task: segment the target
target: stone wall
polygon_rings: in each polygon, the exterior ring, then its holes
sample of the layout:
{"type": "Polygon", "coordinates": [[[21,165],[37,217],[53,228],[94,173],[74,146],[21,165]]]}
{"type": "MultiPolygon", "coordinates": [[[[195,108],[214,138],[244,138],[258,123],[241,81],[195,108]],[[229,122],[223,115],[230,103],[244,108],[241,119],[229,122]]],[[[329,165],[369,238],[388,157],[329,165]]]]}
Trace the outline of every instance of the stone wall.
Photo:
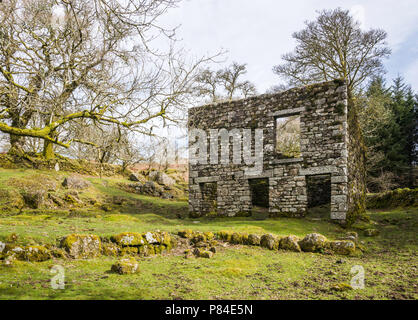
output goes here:
{"type": "MultiPolygon", "coordinates": [[[[204,195],[202,193],[202,183],[217,183],[216,215],[233,216],[249,213],[252,208],[251,193],[248,179],[269,178],[269,216],[305,216],[308,203],[306,185],[306,176],[331,174],[331,219],[345,220],[349,202],[348,147],[349,141],[347,123],[347,89],[345,81],[337,80],[289,90],[281,93],[260,95],[256,97],[196,107],[189,110],[189,129],[203,129],[210,137],[210,129],[220,129],[224,128],[228,130],[263,129],[263,165],[262,172],[255,175],[245,174],[248,167],[245,163],[232,163],[232,152],[230,152],[230,164],[210,163],[209,139],[208,138],[207,163],[189,164],[189,210],[193,216],[201,216],[206,214],[204,195]],[[283,158],[275,151],[275,135],[276,117],[300,115],[300,142],[301,156],[297,158],[283,158]]],[[[254,140],[250,145],[254,153],[254,140]]]]}

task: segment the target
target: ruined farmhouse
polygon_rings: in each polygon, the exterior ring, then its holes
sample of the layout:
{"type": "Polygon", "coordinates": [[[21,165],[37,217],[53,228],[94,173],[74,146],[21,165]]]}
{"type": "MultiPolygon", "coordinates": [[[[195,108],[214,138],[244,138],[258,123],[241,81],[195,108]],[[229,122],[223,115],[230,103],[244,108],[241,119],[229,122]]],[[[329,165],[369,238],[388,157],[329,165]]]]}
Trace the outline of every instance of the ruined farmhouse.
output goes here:
{"type": "Polygon", "coordinates": [[[198,137],[189,136],[189,145],[192,159],[198,152],[200,161],[189,161],[189,206],[190,214],[196,217],[208,215],[228,216],[251,215],[254,206],[265,206],[272,217],[286,216],[301,217],[306,215],[310,207],[329,203],[330,218],[344,223],[364,210],[364,152],[354,110],[348,112],[348,95],[346,83],[343,79],[291,89],[284,92],[262,95],[239,100],[217,103],[189,109],[189,132],[198,129],[208,134],[198,137]],[[255,173],[250,170],[250,166],[244,161],[236,161],[232,146],[234,139],[241,139],[241,151],[249,147],[253,155],[262,155],[262,168],[255,173]],[[228,150],[229,162],[211,161],[210,154],[214,152],[211,147],[221,156],[228,150]],[[252,142],[243,141],[239,132],[251,129],[252,142]],[[257,151],[255,145],[257,130],[262,132],[262,149],[257,151]],[[216,148],[222,142],[220,138],[225,136],[225,132],[230,133],[227,137],[228,149],[216,148]],[[199,139],[206,139],[207,144],[200,144],[200,151],[195,142],[199,139]],[[223,134],[209,141],[209,137],[222,130],[223,134]]]}

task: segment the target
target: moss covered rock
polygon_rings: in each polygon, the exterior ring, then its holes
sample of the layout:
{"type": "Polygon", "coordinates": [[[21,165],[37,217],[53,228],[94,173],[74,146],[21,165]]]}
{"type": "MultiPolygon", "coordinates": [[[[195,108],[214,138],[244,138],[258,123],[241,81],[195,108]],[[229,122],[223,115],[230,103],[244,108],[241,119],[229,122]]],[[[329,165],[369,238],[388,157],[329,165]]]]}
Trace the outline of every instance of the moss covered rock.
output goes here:
{"type": "Polygon", "coordinates": [[[134,258],[132,257],[128,257],[130,258],[122,258],[115,262],[116,263],[111,266],[111,271],[120,274],[132,274],[137,273],[141,270],[139,270],[139,265],[138,261],[134,258]]]}
{"type": "Polygon", "coordinates": [[[214,253],[212,251],[204,250],[197,248],[195,248],[193,252],[193,254],[197,257],[203,258],[207,258],[209,259],[213,257],[214,253]]]}
{"type": "Polygon", "coordinates": [[[139,251],[139,248],[137,247],[122,247],[120,251],[120,253],[122,256],[127,255],[138,255],[139,251]]]}
{"type": "Polygon", "coordinates": [[[111,237],[111,240],[117,244],[121,246],[134,246],[143,245],[147,244],[147,242],[145,238],[144,238],[142,234],[133,232],[124,232],[117,235],[111,237]]]}
{"type": "Polygon", "coordinates": [[[39,246],[35,245],[31,246],[23,246],[15,245],[17,246],[10,247],[5,250],[5,257],[12,257],[17,260],[24,261],[36,262],[40,262],[48,260],[53,256],[50,250],[43,246],[39,246]]]}
{"type": "Polygon", "coordinates": [[[118,256],[120,252],[121,251],[119,246],[114,243],[104,242],[102,244],[102,254],[106,256],[118,256]]]}
{"type": "Polygon", "coordinates": [[[300,241],[298,243],[301,249],[306,252],[316,252],[321,250],[322,249],[326,248],[327,242],[327,238],[324,236],[320,234],[316,233],[312,233],[307,235],[300,241]]]}
{"type": "Polygon", "coordinates": [[[280,239],[279,246],[281,249],[286,250],[298,252],[301,252],[301,249],[298,243],[300,240],[297,236],[293,235],[290,235],[280,239]]]}
{"type": "Polygon", "coordinates": [[[357,232],[349,231],[351,232],[346,232],[345,235],[339,237],[338,239],[341,240],[348,240],[352,241],[356,244],[357,244],[359,239],[358,236],[357,232]]]}
{"type": "Polygon", "coordinates": [[[223,231],[219,231],[217,234],[218,239],[228,242],[230,242],[232,240],[232,236],[234,232],[230,231],[221,230],[223,231]]]}
{"type": "Polygon", "coordinates": [[[29,261],[36,262],[40,262],[45,261],[51,258],[51,253],[48,249],[43,246],[27,246],[29,247],[25,247],[25,249],[23,252],[23,256],[24,260],[29,261]]]}
{"type": "Polygon", "coordinates": [[[194,232],[190,229],[185,229],[187,230],[182,230],[178,232],[178,234],[180,237],[189,239],[193,238],[194,234],[194,232]]]}
{"type": "Polygon", "coordinates": [[[101,254],[101,242],[100,238],[96,235],[89,235],[71,234],[64,238],[61,242],[61,247],[65,249],[72,258],[90,258],[98,256],[101,254]]]}
{"type": "Polygon", "coordinates": [[[353,241],[345,240],[340,240],[336,241],[330,241],[329,243],[329,247],[334,253],[342,255],[349,255],[354,253],[356,248],[355,244],[353,241]]]}
{"type": "Polygon", "coordinates": [[[258,235],[254,234],[250,234],[248,235],[247,244],[249,245],[258,246],[260,245],[260,241],[261,237],[258,235]]]}
{"type": "Polygon", "coordinates": [[[277,250],[279,247],[279,239],[275,236],[271,234],[265,234],[261,236],[260,242],[260,246],[263,247],[267,248],[271,250],[277,250]]]}
{"type": "MultiPolygon", "coordinates": [[[[231,240],[230,242],[234,244],[243,244],[244,242],[244,238],[242,234],[236,232],[232,234],[231,240]]],[[[248,234],[246,238],[248,239],[248,234]]]]}

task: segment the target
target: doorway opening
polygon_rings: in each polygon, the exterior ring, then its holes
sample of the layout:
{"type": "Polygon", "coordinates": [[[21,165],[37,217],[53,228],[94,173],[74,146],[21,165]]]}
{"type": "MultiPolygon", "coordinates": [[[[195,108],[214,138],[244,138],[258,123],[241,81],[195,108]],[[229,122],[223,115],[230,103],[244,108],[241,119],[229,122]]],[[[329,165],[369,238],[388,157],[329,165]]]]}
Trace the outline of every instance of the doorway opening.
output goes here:
{"type": "Polygon", "coordinates": [[[208,182],[206,183],[201,183],[199,184],[202,196],[201,207],[202,212],[206,213],[215,212],[217,211],[217,183],[215,182],[208,182]]]}
{"type": "Polygon", "coordinates": [[[308,215],[313,218],[319,218],[323,219],[329,218],[330,214],[331,206],[330,207],[331,199],[331,174],[323,174],[319,175],[314,175],[306,176],[306,181],[308,206],[307,211],[308,215]]]}

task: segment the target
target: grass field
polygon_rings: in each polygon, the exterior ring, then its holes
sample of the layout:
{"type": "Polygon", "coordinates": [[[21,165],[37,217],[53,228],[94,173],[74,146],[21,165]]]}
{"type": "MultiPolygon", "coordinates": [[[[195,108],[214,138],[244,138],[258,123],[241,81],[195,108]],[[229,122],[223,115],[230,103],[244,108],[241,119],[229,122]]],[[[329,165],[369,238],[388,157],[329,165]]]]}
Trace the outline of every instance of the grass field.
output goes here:
{"type": "MultiPolygon", "coordinates": [[[[417,250],[418,208],[401,209],[369,212],[371,222],[356,223],[350,230],[358,232],[364,251],[350,257],[315,253],[301,253],[282,251],[270,251],[264,248],[235,245],[222,245],[212,259],[197,258],[187,259],[178,251],[168,254],[140,258],[140,273],[131,275],[120,275],[109,272],[110,268],[117,258],[102,256],[98,258],[85,260],[55,259],[42,262],[18,262],[14,267],[0,266],[0,299],[414,299],[418,298],[417,275],[418,267],[417,250]],[[333,286],[343,283],[349,284],[354,274],[350,273],[351,268],[356,265],[363,266],[365,274],[365,289],[336,291],[333,286]],[[50,287],[51,269],[55,265],[62,265],[65,271],[65,290],[55,290],[50,287]],[[364,237],[363,230],[370,227],[378,229],[381,233],[375,237],[364,237]]],[[[349,230],[325,221],[287,218],[259,220],[251,218],[219,218],[187,219],[187,202],[161,199],[134,194],[120,190],[117,185],[123,178],[109,178],[103,179],[87,177],[94,184],[79,197],[94,197],[102,201],[108,197],[122,197],[127,200],[122,206],[113,205],[110,210],[104,211],[97,206],[66,209],[32,209],[6,210],[4,202],[0,217],[0,241],[15,232],[20,244],[56,244],[57,238],[73,233],[96,234],[100,236],[108,236],[127,231],[140,232],[158,230],[174,232],[187,228],[200,231],[210,231],[231,230],[258,234],[271,233],[282,236],[291,234],[302,236],[316,231],[334,240],[349,230]]],[[[0,189],[11,190],[10,179],[32,177],[39,174],[60,180],[66,173],[38,172],[31,170],[0,170],[0,189]]]]}

